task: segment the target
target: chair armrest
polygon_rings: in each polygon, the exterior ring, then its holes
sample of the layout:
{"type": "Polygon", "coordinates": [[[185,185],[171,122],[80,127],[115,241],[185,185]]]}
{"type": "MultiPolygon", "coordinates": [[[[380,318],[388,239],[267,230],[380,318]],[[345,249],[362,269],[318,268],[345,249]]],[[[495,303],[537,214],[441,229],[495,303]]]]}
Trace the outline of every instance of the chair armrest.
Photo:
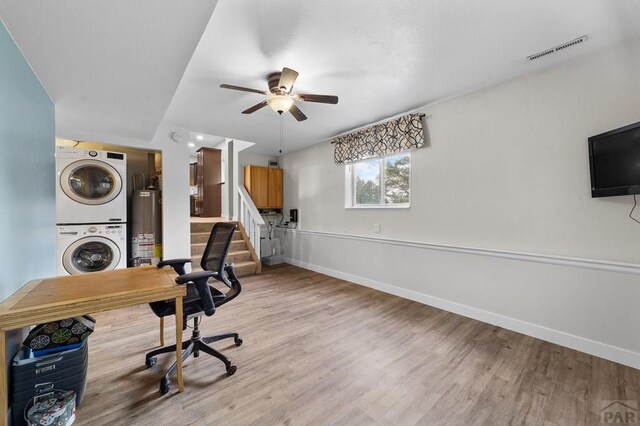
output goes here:
{"type": "Polygon", "coordinates": [[[200,271],[179,276],[174,280],[178,284],[185,284],[191,282],[195,285],[200,297],[205,315],[208,316],[212,316],[216,310],[212,294],[208,282],[209,278],[217,276],[219,274],[214,271],[200,271]]]}
{"type": "Polygon", "coordinates": [[[180,275],[174,280],[178,284],[184,284],[188,282],[195,282],[201,280],[208,280],[209,278],[217,276],[219,274],[215,271],[200,271],[196,272],[180,275]]]}
{"type": "Polygon", "coordinates": [[[178,275],[184,275],[186,271],[185,271],[184,267],[186,263],[191,263],[193,259],[184,258],[179,259],[171,259],[162,261],[157,264],[157,268],[162,268],[166,266],[171,266],[178,275]]]}
{"type": "Polygon", "coordinates": [[[224,269],[227,275],[227,277],[225,277],[225,284],[230,288],[232,287],[234,283],[240,284],[239,283],[238,279],[235,274],[234,265],[233,263],[229,264],[225,264],[225,265],[224,269]]]}

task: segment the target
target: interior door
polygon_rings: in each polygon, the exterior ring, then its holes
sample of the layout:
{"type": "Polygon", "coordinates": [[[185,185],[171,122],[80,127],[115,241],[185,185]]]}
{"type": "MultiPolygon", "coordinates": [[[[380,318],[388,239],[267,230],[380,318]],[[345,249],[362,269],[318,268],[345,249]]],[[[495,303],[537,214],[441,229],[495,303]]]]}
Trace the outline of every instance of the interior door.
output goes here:
{"type": "Polygon", "coordinates": [[[108,164],[97,160],[80,160],[69,165],[61,172],[59,185],[66,195],[73,200],[79,203],[89,205],[98,205],[108,203],[114,199],[119,195],[122,188],[122,178],[115,168],[108,164]]]}

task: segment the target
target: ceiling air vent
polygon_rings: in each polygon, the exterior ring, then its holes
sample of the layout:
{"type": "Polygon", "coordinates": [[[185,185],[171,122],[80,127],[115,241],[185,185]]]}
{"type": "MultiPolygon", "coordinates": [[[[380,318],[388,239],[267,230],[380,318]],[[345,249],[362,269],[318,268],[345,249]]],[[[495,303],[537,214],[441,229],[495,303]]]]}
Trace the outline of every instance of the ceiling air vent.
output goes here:
{"type": "Polygon", "coordinates": [[[575,39],[546,50],[545,50],[526,57],[531,61],[541,58],[568,48],[582,43],[587,40],[587,36],[585,35],[575,39]]]}

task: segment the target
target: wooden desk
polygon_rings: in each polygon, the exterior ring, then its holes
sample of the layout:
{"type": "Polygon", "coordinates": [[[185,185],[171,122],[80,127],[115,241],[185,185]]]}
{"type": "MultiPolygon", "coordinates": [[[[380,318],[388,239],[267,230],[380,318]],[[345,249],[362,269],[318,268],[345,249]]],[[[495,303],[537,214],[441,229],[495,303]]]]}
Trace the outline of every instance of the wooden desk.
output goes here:
{"type": "Polygon", "coordinates": [[[154,266],[143,267],[95,273],[34,280],[29,282],[0,305],[0,424],[4,424],[7,418],[8,406],[6,367],[6,331],[52,321],[135,305],[170,299],[175,299],[177,380],[180,393],[184,390],[181,351],[183,319],[182,310],[182,299],[186,294],[186,286],[174,284],[176,275],[172,269],[159,269],[154,266]]]}

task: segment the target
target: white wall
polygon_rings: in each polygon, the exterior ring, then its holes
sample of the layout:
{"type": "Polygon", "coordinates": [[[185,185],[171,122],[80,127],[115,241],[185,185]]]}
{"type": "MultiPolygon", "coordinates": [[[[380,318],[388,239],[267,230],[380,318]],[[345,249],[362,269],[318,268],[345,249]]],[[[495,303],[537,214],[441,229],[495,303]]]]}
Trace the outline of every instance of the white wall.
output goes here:
{"type": "Polygon", "coordinates": [[[130,138],[86,132],[82,131],[60,130],[59,137],[70,139],[82,140],[136,148],[162,151],[162,207],[163,229],[163,258],[190,258],[190,222],[189,199],[189,152],[186,140],[187,130],[178,127],[165,124],[161,124],[152,140],[148,141],[130,138]],[[175,131],[181,132],[185,137],[185,142],[177,143],[171,139],[170,134],[175,131]]]}
{"type": "Polygon", "coordinates": [[[344,210],[344,166],[333,165],[332,146],[326,142],[282,157],[281,164],[285,170],[285,209],[299,208],[302,232],[287,233],[289,261],[349,279],[596,354],[640,367],[640,340],[633,325],[640,323],[637,304],[640,294],[640,267],[612,265],[606,261],[640,264],[640,226],[626,217],[632,205],[631,196],[591,199],[587,137],[640,120],[640,43],[611,49],[557,69],[533,75],[426,108],[430,146],[414,152],[412,160],[412,204],[409,210],[344,210]],[[394,244],[399,240],[433,244],[429,246],[394,244]],[[570,261],[561,257],[588,258],[597,262],[570,261]],[[495,249],[516,255],[516,260],[491,251],[495,249]],[[381,224],[381,233],[373,234],[373,223],[381,224]],[[540,254],[545,256],[519,256],[522,252],[540,254]],[[355,235],[368,238],[342,238],[355,235]]]}

